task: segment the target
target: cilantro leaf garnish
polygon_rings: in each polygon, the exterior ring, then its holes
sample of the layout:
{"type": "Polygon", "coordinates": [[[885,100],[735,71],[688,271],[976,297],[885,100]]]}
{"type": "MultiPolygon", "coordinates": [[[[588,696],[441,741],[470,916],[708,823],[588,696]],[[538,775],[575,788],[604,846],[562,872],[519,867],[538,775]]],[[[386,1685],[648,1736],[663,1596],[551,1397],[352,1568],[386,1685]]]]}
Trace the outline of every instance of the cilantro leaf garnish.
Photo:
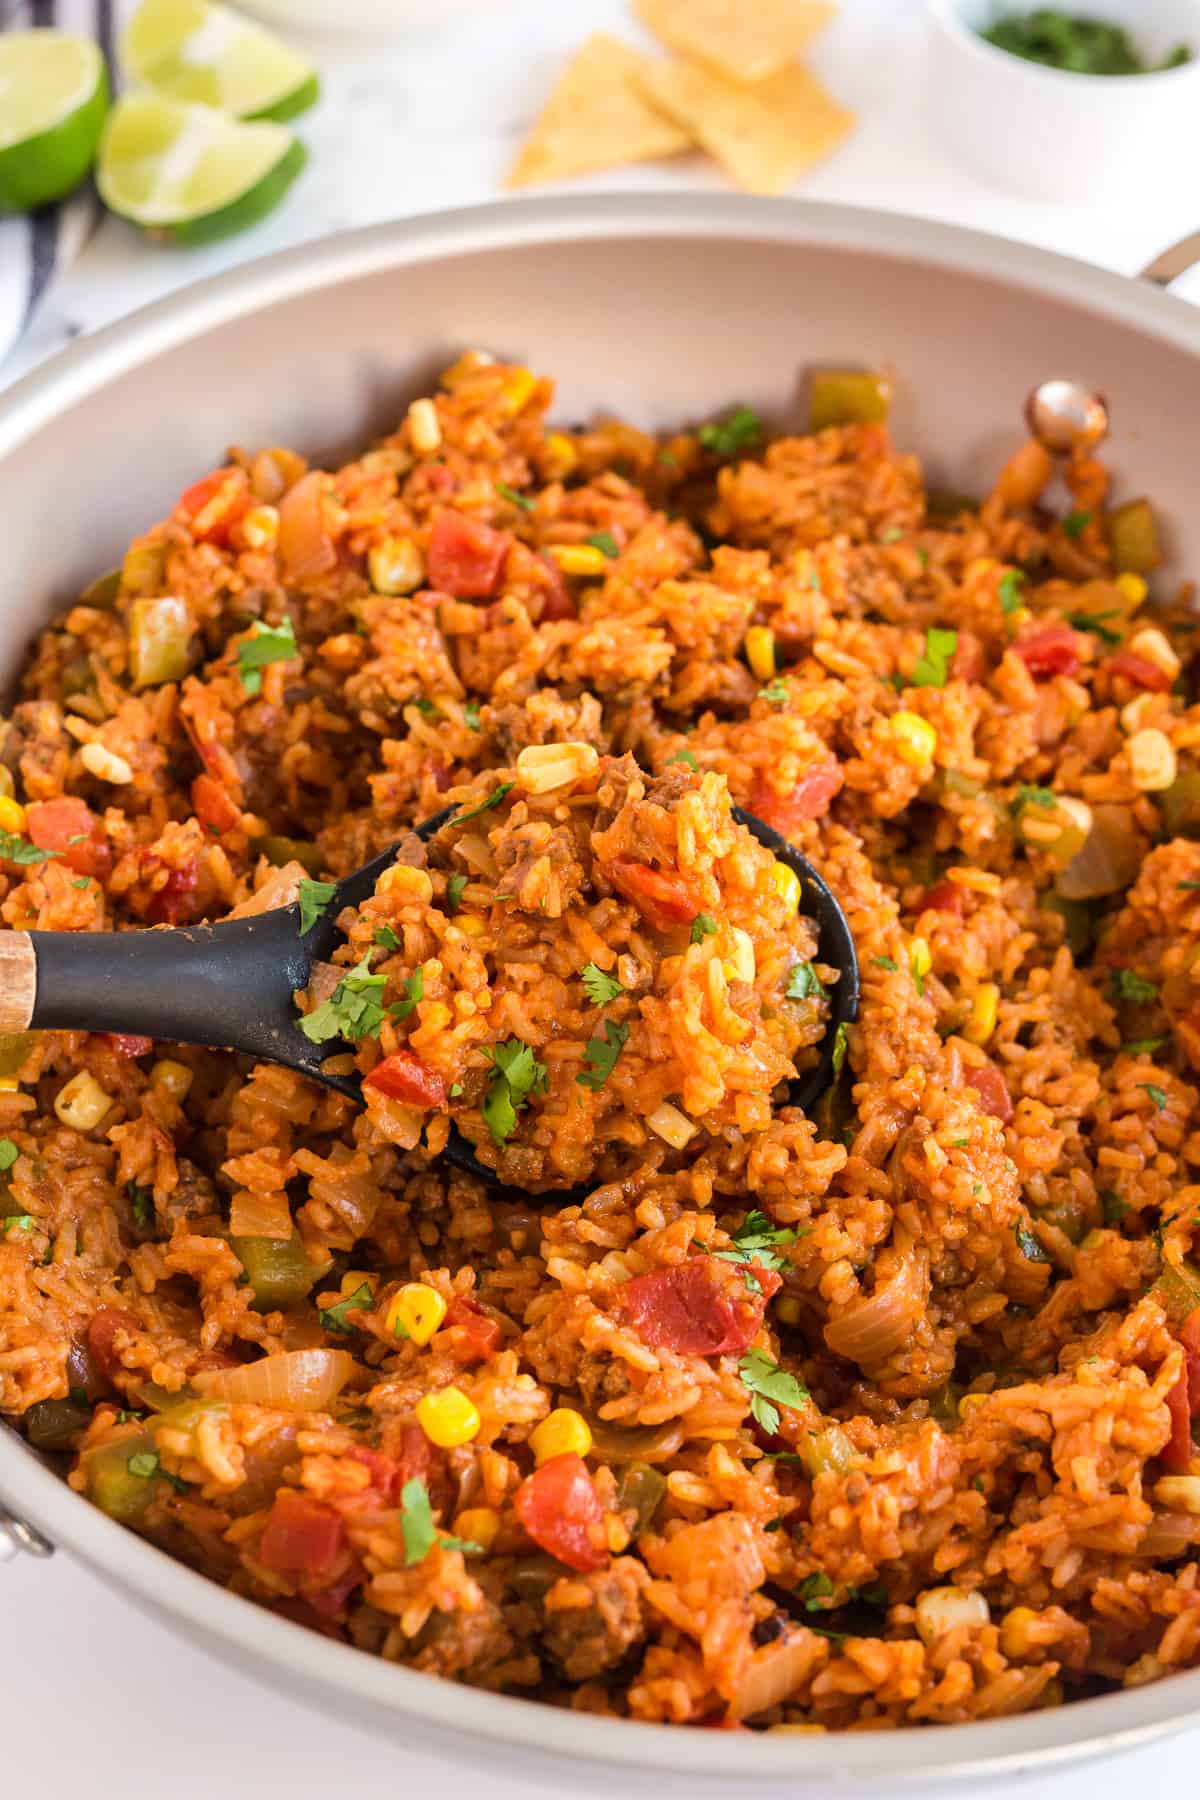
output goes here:
{"type": "Polygon", "coordinates": [[[407,979],[404,985],[404,997],[389,1007],[389,1014],[399,1022],[411,1014],[424,995],[423,978],[423,968],[418,967],[414,974],[407,979]]]}
{"type": "Polygon", "coordinates": [[[461,1551],[465,1554],[483,1555],[484,1546],[439,1532],[434,1522],[427,1487],[422,1479],[415,1477],[405,1483],[401,1491],[401,1510],[400,1514],[405,1566],[411,1567],[423,1561],[435,1544],[439,1543],[443,1549],[461,1551]]]}
{"type": "Polygon", "coordinates": [[[506,483],[495,482],[495,491],[498,495],[525,512],[533,511],[534,501],[516,490],[506,483]]]}
{"type": "Polygon", "coordinates": [[[888,956],[878,956],[871,959],[873,966],[877,966],[891,972],[897,972],[898,966],[894,959],[888,956]]]}
{"type": "Polygon", "coordinates": [[[668,759],[667,768],[676,763],[681,763],[688,767],[694,772],[698,772],[699,767],[696,757],[690,750],[685,749],[678,752],[668,759]]]}
{"type": "Polygon", "coordinates": [[[761,420],[753,408],[743,404],[735,409],[723,419],[702,425],[696,434],[702,446],[720,457],[732,457],[756,443],[762,438],[763,428],[761,420]]]}
{"type": "Polygon", "coordinates": [[[129,1457],[126,1465],[130,1474],[142,1479],[162,1479],[168,1481],[177,1491],[186,1492],[188,1484],[179,1477],[170,1473],[163,1468],[158,1453],[153,1451],[140,1451],[129,1457]]]}
{"type": "Polygon", "coordinates": [[[515,1036],[503,1043],[486,1048],[486,1052],[496,1071],[483,1104],[482,1113],[494,1141],[499,1145],[505,1143],[516,1127],[517,1113],[526,1105],[529,1095],[546,1089],[547,1068],[535,1058],[533,1048],[515,1036]]]}
{"type": "Polygon", "coordinates": [[[468,875],[461,873],[452,873],[447,877],[446,886],[446,909],[448,913],[452,917],[458,912],[463,892],[468,882],[468,875]]]}
{"type": "Polygon", "coordinates": [[[619,548],[613,535],[607,531],[601,531],[589,535],[585,541],[589,546],[599,549],[608,559],[615,559],[620,555],[619,548]]]}
{"type": "Polygon", "coordinates": [[[958,630],[930,627],[926,633],[924,650],[914,666],[911,681],[912,686],[943,687],[948,679],[950,663],[956,651],[958,640],[958,630]]]}
{"type": "Polygon", "coordinates": [[[31,1230],[35,1223],[34,1215],[26,1214],[13,1214],[0,1218],[0,1230],[19,1229],[25,1231],[31,1230]]]}
{"type": "Polygon", "coordinates": [[[1067,615],[1068,622],[1076,629],[1094,634],[1110,647],[1121,643],[1121,634],[1102,623],[1105,619],[1122,616],[1120,609],[1112,609],[1095,615],[1084,612],[1073,612],[1067,615]]]}
{"type": "Polygon", "coordinates": [[[1051,789],[1029,784],[1021,784],[1014,799],[1010,804],[1010,811],[1017,813],[1027,806],[1035,806],[1048,810],[1057,806],[1057,796],[1051,789]]]}
{"type": "Polygon", "coordinates": [[[0,1172],[6,1171],[13,1166],[19,1154],[18,1148],[10,1138],[3,1136],[0,1140],[0,1172]]]}
{"type": "Polygon", "coordinates": [[[592,962],[588,962],[581,971],[581,977],[586,991],[593,1004],[600,1006],[610,1003],[626,992],[621,982],[615,977],[601,970],[592,962]]]}
{"type": "Polygon", "coordinates": [[[1023,604],[1021,589],[1026,579],[1024,572],[1016,569],[1008,569],[1002,575],[998,585],[998,595],[1002,611],[1006,617],[1018,610],[1023,604]]]}
{"type": "Polygon", "coordinates": [[[295,658],[299,653],[291,618],[286,618],[278,627],[271,627],[257,620],[250,635],[238,643],[236,656],[239,676],[244,690],[252,696],[261,692],[262,681],[261,668],[275,662],[295,658]]]}
{"type": "Polygon", "coordinates": [[[1158,1085],[1149,1083],[1139,1083],[1139,1087],[1146,1091],[1158,1111],[1165,1109],[1167,1102],[1166,1092],[1158,1085]]]}
{"type": "Polygon", "coordinates": [[[751,1394],[751,1415],[765,1432],[772,1435],[777,1431],[780,1421],[779,1405],[800,1408],[808,1398],[807,1392],[791,1373],[784,1370],[762,1351],[750,1350],[739,1360],[738,1371],[743,1384],[751,1394]]]}
{"type": "Polygon", "coordinates": [[[735,1249],[713,1251],[713,1255],[721,1259],[742,1264],[752,1262],[771,1270],[780,1270],[787,1266],[786,1258],[779,1254],[779,1249],[796,1241],[800,1235],[795,1228],[776,1227],[766,1215],[755,1208],[749,1212],[742,1226],[730,1236],[735,1249]]]}
{"type": "Polygon", "coordinates": [[[810,962],[798,962],[792,966],[784,992],[785,999],[800,1000],[823,997],[825,991],[810,962]]]}
{"type": "Polygon", "coordinates": [[[300,881],[298,892],[300,935],[306,934],[324,914],[336,892],[336,883],[305,878],[300,881]]]}
{"type": "Polygon", "coordinates": [[[807,1612],[829,1610],[821,1604],[835,1593],[835,1586],[828,1574],[824,1571],[816,1571],[803,1581],[798,1591],[807,1612]]]}
{"type": "Polygon", "coordinates": [[[593,1037],[588,1040],[585,1051],[587,1066],[576,1077],[577,1083],[597,1092],[608,1079],[629,1036],[629,1026],[609,1019],[604,1022],[605,1038],[593,1037]]]}
{"type": "Polygon", "coordinates": [[[492,810],[500,804],[516,784],[509,782],[500,784],[492,790],[482,803],[467,811],[457,814],[446,823],[450,825],[458,825],[492,810]]]}
{"type": "Polygon", "coordinates": [[[1022,1221],[1018,1221],[1014,1228],[1017,1245],[1022,1254],[1027,1260],[1044,1263],[1050,1260],[1037,1237],[1022,1221]]]}
{"type": "Polygon", "coordinates": [[[351,1310],[367,1310],[371,1308],[374,1297],[372,1287],[364,1281],[354,1292],[330,1307],[318,1310],[318,1320],[325,1329],[349,1334],[355,1327],[347,1321],[347,1313],[351,1310]]]}
{"type": "Polygon", "coordinates": [[[128,1198],[135,1223],[139,1230],[148,1230],[154,1222],[153,1188],[145,1186],[141,1186],[131,1181],[127,1183],[125,1191],[128,1198]]]}
{"type": "Polygon", "coordinates": [[[1161,1036],[1129,1041],[1123,1044],[1122,1049],[1128,1054],[1135,1055],[1150,1054],[1158,1050],[1168,1041],[1166,1037],[1161,1036]]]}
{"type": "Polygon", "coordinates": [[[330,997],[298,1021],[299,1028],[311,1042],[322,1043],[339,1036],[353,1040],[378,1036],[383,1022],[384,1012],[381,996],[386,977],[370,973],[370,951],[358,964],[344,975],[330,997]]]}
{"type": "Polygon", "coordinates": [[[1147,1003],[1155,999],[1159,993],[1157,984],[1139,975],[1136,971],[1126,968],[1118,968],[1113,971],[1111,984],[1114,995],[1117,999],[1137,1004],[1147,1003]]]}
{"type": "Polygon", "coordinates": [[[40,849],[25,839],[6,830],[0,830],[0,859],[19,865],[35,865],[60,856],[62,852],[40,849]]]}
{"type": "Polygon", "coordinates": [[[780,705],[786,703],[788,696],[788,691],[786,683],[782,678],[776,677],[758,690],[758,697],[766,699],[771,705],[780,705]]]}
{"type": "Polygon", "coordinates": [[[399,952],[402,947],[401,941],[391,925],[384,925],[376,929],[374,936],[374,944],[394,952],[399,952]]]}
{"type": "Polygon", "coordinates": [[[1088,510],[1074,509],[1064,517],[1062,521],[1063,529],[1068,538],[1075,540],[1079,538],[1092,520],[1093,514],[1088,510]]]}
{"type": "Polygon", "coordinates": [[[480,731],[480,704],[476,699],[471,699],[464,704],[463,713],[464,721],[468,728],[476,732],[480,731]]]}
{"type": "Polygon", "coordinates": [[[718,929],[716,922],[708,915],[702,913],[696,915],[692,921],[690,931],[690,940],[692,944],[700,943],[703,939],[716,933],[718,929]]]}

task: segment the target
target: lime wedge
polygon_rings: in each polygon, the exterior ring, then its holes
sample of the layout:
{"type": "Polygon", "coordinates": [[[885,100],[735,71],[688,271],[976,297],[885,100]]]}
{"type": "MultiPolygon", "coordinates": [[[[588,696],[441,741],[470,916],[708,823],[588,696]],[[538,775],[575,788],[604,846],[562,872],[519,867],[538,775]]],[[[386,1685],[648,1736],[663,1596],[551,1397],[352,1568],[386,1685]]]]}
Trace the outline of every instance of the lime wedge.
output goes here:
{"type": "Polygon", "coordinates": [[[143,0],[121,38],[121,62],[132,81],[177,100],[220,108],[240,118],[285,120],[312,106],[319,94],[319,80],[312,67],[268,30],[209,0],[143,0]]]}
{"type": "Polygon", "coordinates": [[[96,179],[102,199],[111,210],[146,230],[185,243],[202,243],[236,232],[260,219],[276,205],[307,160],[304,148],[285,126],[270,121],[242,122],[206,106],[185,104],[143,91],[120,99],[110,114],[100,145],[96,179]]]}
{"type": "Polygon", "coordinates": [[[95,43],[51,28],[0,33],[0,212],[23,212],[61,198],[77,186],[90,169],[108,105],[108,83],[105,62],[95,43]]]}

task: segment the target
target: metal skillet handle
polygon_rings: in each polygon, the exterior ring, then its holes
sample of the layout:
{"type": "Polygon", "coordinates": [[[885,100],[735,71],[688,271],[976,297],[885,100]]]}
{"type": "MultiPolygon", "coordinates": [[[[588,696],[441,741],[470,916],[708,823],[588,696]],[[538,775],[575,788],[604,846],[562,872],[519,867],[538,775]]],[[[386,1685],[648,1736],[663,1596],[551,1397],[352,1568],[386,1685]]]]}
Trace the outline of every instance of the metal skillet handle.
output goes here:
{"type": "Polygon", "coordinates": [[[1189,234],[1164,250],[1140,271],[1140,278],[1165,289],[1181,276],[1200,263],[1200,230],[1189,234]]]}
{"type": "Polygon", "coordinates": [[[53,1554],[54,1546],[31,1524],[11,1513],[0,1502],[0,1564],[13,1559],[22,1552],[40,1558],[46,1558],[53,1554]]]}

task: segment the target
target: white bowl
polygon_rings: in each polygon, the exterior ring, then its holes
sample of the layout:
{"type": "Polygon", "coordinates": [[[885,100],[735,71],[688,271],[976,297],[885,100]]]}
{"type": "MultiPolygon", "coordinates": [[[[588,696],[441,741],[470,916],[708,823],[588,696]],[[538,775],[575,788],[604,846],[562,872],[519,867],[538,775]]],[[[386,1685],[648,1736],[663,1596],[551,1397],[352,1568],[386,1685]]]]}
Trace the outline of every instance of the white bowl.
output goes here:
{"type": "Polygon", "coordinates": [[[979,35],[1000,17],[1033,9],[1034,0],[928,0],[930,48],[927,95],[930,112],[949,147],[984,178],[1037,199],[1100,203],[1119,197],[1133,201],[1151,194],[1168,173],[1200,163],[1200,0],[1082,0],[1073,10],[1125,26],[1147,60],[1163,58],[1181,41],[1193,50],[1193,61],[1172,69],[1134,76],[1092,76],[1044,67],[992,46],[979,35]]]}
{"type": "Polygon", "coordinates": [[[374,40],[411,38],[448,25],[455,17],[470,9],[479,10],[481,0],[239,0],[245,9],[275,27],[296,29],[329,37],[339,36],[362,40],[374,40]]]}

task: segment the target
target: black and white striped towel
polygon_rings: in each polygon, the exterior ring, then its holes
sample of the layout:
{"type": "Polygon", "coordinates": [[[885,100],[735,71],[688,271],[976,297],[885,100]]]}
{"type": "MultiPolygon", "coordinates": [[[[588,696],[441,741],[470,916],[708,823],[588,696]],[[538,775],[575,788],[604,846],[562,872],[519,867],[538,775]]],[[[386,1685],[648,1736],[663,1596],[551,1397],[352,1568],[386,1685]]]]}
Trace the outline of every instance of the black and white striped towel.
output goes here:
{"type": "MultiPolygon", "coordinates": [[[[93,230],[99,211],[90,181],[66,201],[24,217],[0,219],[0,363],[24,331],[54,276],[74,259],[93,230]]],[[[0,0],[0,24],[5,30],[49,25],[90,37],[99,42],[112,72],[114,0],[27,0],[15,6],[0,0]]]]}

